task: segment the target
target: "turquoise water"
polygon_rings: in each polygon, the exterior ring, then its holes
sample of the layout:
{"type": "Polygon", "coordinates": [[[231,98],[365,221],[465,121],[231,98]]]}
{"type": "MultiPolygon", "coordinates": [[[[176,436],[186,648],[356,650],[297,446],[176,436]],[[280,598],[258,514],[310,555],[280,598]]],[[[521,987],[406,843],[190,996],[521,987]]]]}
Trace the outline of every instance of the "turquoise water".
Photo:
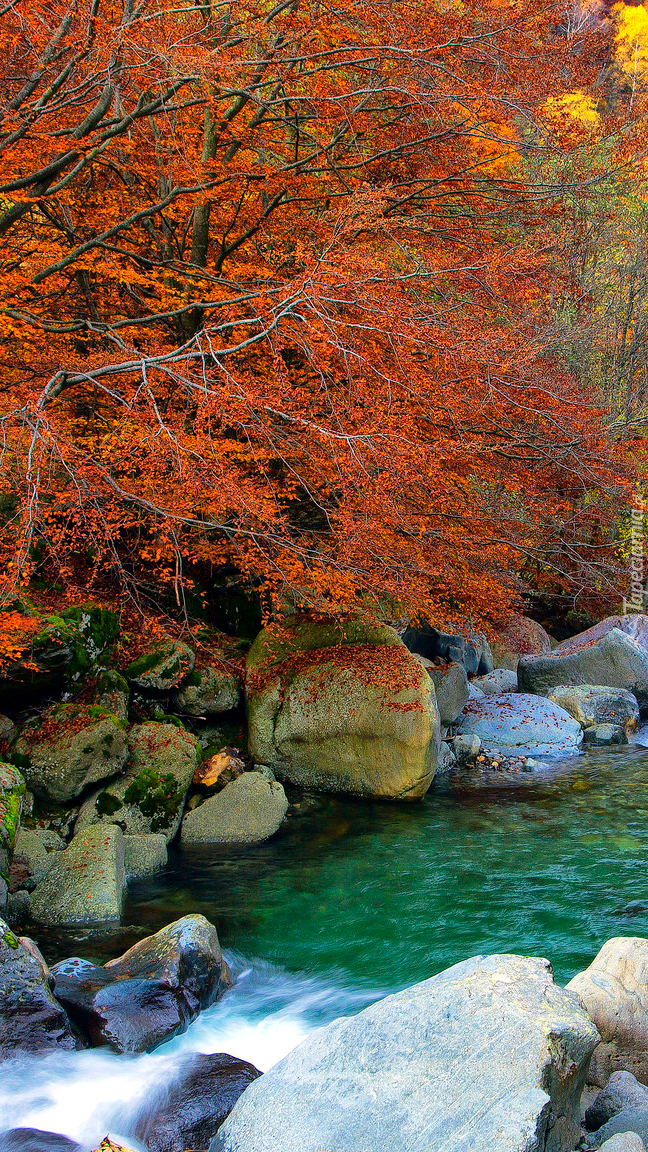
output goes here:
{"type": "MultiPolygon", "coordinates": [[[[349,802],[335,798],[305,798],[277,838],[255,848],[224,851],[209,849],[172,859],[168,872],[133,887],[124,921],[148,932],[189,911],[201,912],[216,924],[224,947],[296,972],[368,988],[391,989],[423,979],[460,960],[480,952],[511,951],[548,956],[559,980],[566,980],[586,964],[610,935],[648,935],[648,751],[636,747],[615,751],[594,750],[536,774],[510,777],[465,772],[435,785],[422,804],[406,806],[349,802]]],[[[115,955],[117,940],[87,941],[86,952],[115,955]]]]}

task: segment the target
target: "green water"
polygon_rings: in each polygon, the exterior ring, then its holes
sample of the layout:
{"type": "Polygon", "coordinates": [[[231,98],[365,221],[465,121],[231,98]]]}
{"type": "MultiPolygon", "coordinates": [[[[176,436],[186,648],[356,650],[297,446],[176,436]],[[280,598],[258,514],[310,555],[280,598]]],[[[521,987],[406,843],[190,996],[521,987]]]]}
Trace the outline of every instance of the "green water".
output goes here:
{"type": "Polygon", "coordinates": [[[224,947],[301,972],[336,977],[366,986],[390,988],[419,980],[477,952],[512,951],[549,956],[560,980],[582,968],[610,935],[648,935],[648,751],[633,748],[588,753],[540,775],[507,778],[464,773],[435,786],[422,803],[407,807],[324,798],[305,801],[284,832],[263,846],[227,852],[210,850],[174,858],[166,874],[133,887],[125,919],[150,929],[189,911],[200,911],[216,924],[224,947]]]}

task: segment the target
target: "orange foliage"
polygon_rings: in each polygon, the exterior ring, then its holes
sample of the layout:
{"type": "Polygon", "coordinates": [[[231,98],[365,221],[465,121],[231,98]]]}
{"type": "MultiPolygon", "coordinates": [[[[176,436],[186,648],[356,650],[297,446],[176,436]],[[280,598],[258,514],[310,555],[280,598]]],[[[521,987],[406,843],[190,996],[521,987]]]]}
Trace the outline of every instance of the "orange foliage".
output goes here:
{"type": "Polygon", "coordinates": [[[554,201],[528,194],[521,155],[542,141],[533,116],[562,87],[567,46],[551,9],[517,0],[462,4],[388,0],[383,3],[247,0],[245,4],[16,0],[5,8],[0,32],[1,448],[8,595],[39,566],[74,589],[119,580],[126,590],[167,582],[180,600],[187,580],[234,567],[279,605],[287,599],[318,608],[389,602],[442,619],[497,617],[519,599],[521,563],[534,557],[605,593],[614,582],[591,535],[606,523],[620,463],[610,458],[595,401],[546,357],[542,334],[550,288],[551,251],[535,232],[557,211],[554,201]]]}

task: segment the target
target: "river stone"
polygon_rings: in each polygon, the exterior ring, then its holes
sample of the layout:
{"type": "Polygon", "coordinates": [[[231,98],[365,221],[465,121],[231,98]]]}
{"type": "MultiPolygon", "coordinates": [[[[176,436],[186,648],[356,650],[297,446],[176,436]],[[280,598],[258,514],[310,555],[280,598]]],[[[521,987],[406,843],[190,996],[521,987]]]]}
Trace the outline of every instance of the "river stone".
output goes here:
{"type": "Polygon", "coordinates": [[[41,954],[34,942],[27,938],[16,937],[5,922],[0,919],[0,1060],[12,1058],[21,1052],[43,1052],[51,1050],[71,1050],[80,1047],[65,1011],[52,994],[53,979],[41,954]]]}
{"type": "Polygon", "coordinates": [[[186,684],[175,695],[175,705],[179,711],[188,715],[197,717],[215,715],[232,710],[238,705],[240,698],[240,685],[238,677],[227,671],[216,667],[207,667],[192,672],[186,684]]]}
{"type": "Polygon", "coordinates": [[[579,1102],[590,1056],[599,1035],[575,997],[554,985],[548,961],[508,954],[469,959],[426,981],[387,998],[349,1018],[341,1019],[315,1032],[261,1078],[248,1087],[210,1146],[212,1152],[360,1152],[563,1152],[580,1139],[579,1102]]]}
{"type": "Polygon", "coordinates": [[[128,665],[124,672],[125,678],[142,692],[166,692],[178,687],[193,670],[195,661],[194,651],[182,642],[171,638],[165,638],[149,648],[139,657],[128,665]]]}
{"type": "Polygon", "coordinates": [[[12,765],[0,762],[0,910],[4,908],[7,900],[11,865],[16,837],[19,827],[25,789],[25,782],[21,775],[12,765]]]}
{"type": "Polygon", "coordinates": [[[20,828],[16,838],[10,876],[11,888],[13,892],[19,889],[31,891],[39,884],[51,867],[55,858],[55,852],[48,852],[41,838],[32,831],[24,828],[20,828]]]}
{"type": "Polygon", "coordinates": [[[424,668],[405,647],[394,630],[386,626],[372,626],[357,618],[343,623],[315,623],[298,616],[279,627],[264,629],[254,642],[247,659],[246,692],[250,752],[254,761],[271,767],[278,778],[305,788],[364,796],[409,800],[419,799],[429,787],[436,770],[440,738],[440,724],[433,683],[424,668]]]}
{"type": "Polygon", "coordinates": [[[47,874],[34,890],[31,900],[31,916],[38,923],[60,925],[120,923],[125,884],[123,835],[120,829],[112,825],[107,827],[94,826],[76,834],[65,851],[57,853],[47,874]]]}
{"type": "Polygon", "coordinates": [[[517,672],[503,668],[498,668],[489,673],[473,680],[473,686],[479,688],[485,695],[494,694],[500,694],[510,692],[517,692],[518,688],[517,672]]]}
{"type": "Polygon", "coordinates": [[[606,724],[596,724],[584,729],[583,734],[583,740],[585,744],[605,747],[622,745],[626,745],[629,743],[626,729],[618,725],[606,724]]]}
{"type": "Polygon", "coordinates": [[[146,1111],[136,1125],[135,1136],[144,1143],[149,1152],[181,1152],[185,1149],[206,1149],[214,1135],[248,1085],[260,1076],[260,1072],[250,1063],[223,1053],[208,1055],[194,1055],[183,1061],[178,1078],[169,1084],[165,1084],[163,1098],[157,1105],[155,1101],[147,1103],[146,1111]]]}
{"type": "Polygon", "coordinates": [[[24,1128],[20,1127],[0,1133],[0,1152],[88,1152],[83,1147],[75,1141],[63,1135],[33,1128],[24,1128]]]}
{"type": "Polygon", "coordinates": [[[452,741],[452,747],[457,764],[465,764],[475,759],[480,752],[481,748],[481,741],[478,735],[456,735],[452,741]]]}
{"type": "Polygon", "coordinates": [[[255,843],[265,840],[274,835],[282,824],[288,808],[288,802],[282,785],[277,782],[267,780],[261,773],[246,772],[231,782],[221,791],[187,814],[183,819],[181,835],[183,846],[198,843],[255,843]]]}
{"type": "Polygon", "coordinates": [[[610,617],[586,631],[559,644],[550,654],[522,657],[517,668],[520,691],[547,694],[556,687],[570,685],[592,685],[626,689],[636,697],[640,710],[648,709],[648,617],[642,616],[610,617]]]}
{"type": "Polygon", "coordinates": [[[552,641],[545,629],[537,622],[529,617],[515,613],[509,620],[505,628],[495,634],[491,641],[495,669],[501,668],[516,671],[520,656],[550,653],[552,646],[552,641]]]}
{"type": "Polygon", "coordinates": [[[574,977],[567,986],[579,996],[599,1031],[601,1040],[593,1056],[588,1081],[601,1087],[606,1084],[612,1072],[623,1070],[631,1072],[641,1083],[648,1084],[648,940],[640,937],[615,937],[606,942],[588,968],[574,977]]]}
{"type": "Polygon", "coordinates": [[[171,724],[149,722],[131,727],[129,735],[130,761],[124,774],[91,796],[82,807],[74,830],[79,831],[93,824],[118,824],[129,835],[161,832],[169,843],[175,836],[180,824],[187,793],[197,766],[199,744],[193,735],[171,724]]]}
{"type": "Polygon", "coordinates": [[[60,802],[66,802],[75,798],[90,784],[114,775],[122,769],[128,757],[128,745],[123,723],[98,707],[65,703],[52,706],[32,725],[25,728],[14,749],[20,756],[26,783],[35,794],[60,802]]]}
{"type": "Polygon", "coordinates": [[[611,1075],[605,1087],[601,1090],[585,1112],[585,1126],[587,1130],[593,1131],[598,1129],[615,1115],[629,1108],[636,1108],[648,1110],[648,1088],[641,1084],[637,1080],[631,1073],[624,1071],[618,1071],[611,1075]]]}
{"type": "Polygon", "coordinates": [[[446,729],[453,724],[464,708],[469,696],[467,676],[463,665],[455,662],[439,667],[430,667],[428,672],[434,684],[442,729],[446,729]]]}
{"type": "Polygon", "coordinates": [[[124,862],[126,877],[129,880],[153,874],[162,870],[166,867],[168,858],[166,838],[161,834],[142,834],[138,835],[125,835],[124,840],[124,862]]]}
{"type": "Polygon", "coordinates": [[[486,637],[480,633],[472,633],[467,637],[457,634],[446,633],[428,624],[416,627],[410,626],[404,631],[402,639],[408,649],[433,661],[440,658],[444,663],[453,662],[461,664],[468,675],[481,675],[493,670],[493,657],[486,637]]]}
{"type": "Polygon", "coordinates": [[[449,772],[454,767],[457,762],[457,758],[450,744],[446,742],[442,742],[440,748],[437,772],[441,774],[449,772]]]}
{"type": "Polygon", "coordinates": [[[598,685],[559,685],[547,693],[547,697],[566,711],[585,728],[593,725],[608,724],[631,728],[635,728],[639,719],[639,710],[636,698],[627,690],[598,685]]]}
{"type": "Polygon", "coordinates": [[[615,1116],[602,1127],[590,1140],[589,1147],[593,1149],[604,1149],[608,1152],[645,1152],[645,1143],[648,1139],[648,1110],[629,1108],[615,1116]]]}
{"type": "Polygon", "coordinates": [[[194,914],[184,917],[134,945],[126,953],[101,967],[75,957],[53,966],[54,993],[91,1046],[108,1046],[117,1053],[151,1051],[170,1038],[183,1032],[202,1010],[218,999],[231,984],[229,969],[223,958],[216,930],[202,915],[194,914]]]}
{"type": "Polygon", "coordinates": [[[123,723],[127,723],[129,716],[130,688],[125,678],[115,670],[107,668],[102,670],[97,678],[95,704],[116,716],[123,723]]]}
{"type": "Polygon", "coordinates": [[[470,701],[466,706],[459,727],[459,734],[475,734],[479,736],[484,747],[489,750],[497,750],[508,754],[542,756],[563,755],[577,751],[582,741],[581,727],[569,714],[547,699],[529,694],[506,694],[485,696],[483,700],[470,701]]]}

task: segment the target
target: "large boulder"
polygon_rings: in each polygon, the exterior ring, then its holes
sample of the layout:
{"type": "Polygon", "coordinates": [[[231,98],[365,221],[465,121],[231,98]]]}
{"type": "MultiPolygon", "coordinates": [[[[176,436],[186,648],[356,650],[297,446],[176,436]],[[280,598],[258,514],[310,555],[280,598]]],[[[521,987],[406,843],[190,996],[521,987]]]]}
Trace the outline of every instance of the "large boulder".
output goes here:
{"type": "Polygon", "coordinates": [[[288,802],[282,785],[255,772],[245,772],[227,785],[224,789],[184,816],[181,834],[183,846],[198,843],[256,843],[267,839],[276,833],[283,821],[288,808],[288,802]]]}
{"type": "Polygon", "coordinates": [[[150,833],[137,835],[125,835],[124,840],[124,864],[127,881],[156,873],[166,867],[168,858],[166,838],[161,834],[150,833]]]}
{"type": "Polygon", "coordinates": [[[167,637],[148,648],[135,660],[130,663],[124,671],[125,677],[133,686],[146,693],[154,693],[167,692],[178,687],[192,672],[195,662],[195,654],[187,645],[180,641],[167,637]]]}
{"type": "Polygon", "coordinates": [[[80,1046],[65,1011],[52,993],[53,979],[42,956],[33,941],[15,936],[4,921],[0,919],[0,1060],[9,1059],[23,1052],[33,1053],[54,1050],[71,1050],[80,1046]]]}
{"type": "Polygon", "coordinates": [[[575,976],[566,986],[579,996],[599,1031],[601,1040],[593,1055],[589,1076],[590,1082],[603,1088],[612,1073],[619,1070],[630,1071],[642,1084],[648,1084],[648,939],[637,937],[616,937],[607,941],[587,969],[575,976]]]}
{"type": "Polygon", "coordinates": [[[630,1108],[648,1110],[648,1088],[641,1084],[637,1080],[631,1073],[624,1071],[618,1071],[611,1075],[606,1085],[587,1108],[585,1115],[585,1128],[589,1131],[598,1130],[614,1116],[630,1108]]]}
{"type": "Polygon", "coordinates": [[[424,624],[418,626],[410,626],[404,631],[402,639],[409,650],[433,661],[440,660],[445,663],[454,662],[461,664],[468,675],[482,675],[494,670],[493,658],[489,643],[483,634],[472,632],[467,636],[447,633],[430,625],[424,624]]]}
{"type": "Polygon", "coordinates": [[[350,1018],[341,1019],[317,1031],[246,1090],[212,1143],[212,1152],[310,1152],[326,1149],[342,1152],[502,1152],[567,1152],[580,1139],[579,1102],[590,1056],[599,1036],[576,997],[555,986],[547,960],[510,955],[470,958],[425,982],[385,999],[350,1018]]]}
{"type": "Polygon", "coordinates": [[[593,685],[626,689],[635,696],[641,710],[648,708],[648,616],[638,615],[610,617],[584,632],[561,643],[550,654],[522,657],[517,668],[520,691],[547,694],[555,687],[567,685],[593,685]]]}
{"type": "Polygon", "coordinates": [[[521,656],[545,654],[551,651],[552,643],[548,634],[540,624],[531,618],[520,614],[514,614],[508,621],[506,626],[491,639],[491,648],[493,655],[495,670],[500,668],[516,671],[521,656]]]}
{"type": "Polygon", "coordinates": [[[39,1129],[20,1127],[0,1133],[0,1152],[88,1152],[83,1147],[75,1141],[63,1135],[39,1129]]]}
{"type": "Polygon", "coordinates": [[[120,829],[113,825],[108,827],[94,826],[76,834],[67,848],[55,854],[55,858],[45,877],[37,886],[32,894],[30,910],[32,918],[38,923],[64,925],[120,923],[126,880],[124,866],[124,838],[120,829]]]}
{"type": "Polygon", "coordinates": [[[202,915],[188,915],[137,943],[124,954],[101,967],[75,957],[53,966],[55,995],[88,1043],[93,1046],[106,1045],[118,1052],[151,1051],[166,1040],[184,1031],[202,1010],[218,999],[231,984],[229,969],[222,956],[216,929],[202,915]]]}
{"type": "Polygon", "coordinates": [[[446,730],[457,720],[469,698],[469,693],[467,676],[463,665],[455,662],[444,665],[427,668],[434,685],[442,730],[446,730]]]}
{"type": "Polygon", "coordinates": [[[547,699],[527,694],[506,693],[501,695],[490,695],[480,699],[470,701],[466,706],[458,730],[461,735],[478,735],[485,749],[501,751],[508,754],[553,756],[569,754],[577,751],[582,741],[582,731],[580,725],[569,714],[547,699]]]}
{"type": "Polygon", "coordinates": [[[570,714],[585,728],[596,725],[610,724],[628,729],[634,729],[639,719],[639,710],[636,698],[628,690],[597,685],[558,685],[547,694],[548,698],[570,714]]]}
{"type": "Polygon", "coordinates": [[[150,1152],[182,1152],[186,1149],[205,1149],[243,1092],[261,1074],[252,1064],[223,1053],[208,1055],[194,1055],[183,1061],[178,1077],[170,1084],[165,1084],[163,1097],[160,1102],[148,1102],[145,1113],[136,1126],[135,1135],[150,1152]]]}
{"type": "Polygon", "coordinates": [[[630,1108],[616,1115],[601,1128],[596,1133],[589,1143],[589,1148],[605,1150],[603,1152],[645,1152],[645,1143],[648,1139],[648,1109],[640,1109],[630,1108]]]}
{"type": "Polygon", "coordinates": [[[15,842],[19,827],[25,789],[25,782],[19,772],[11,765],[0,762],[0,909],[5,908],[9,889],[10,872],[15,842]]]}
{"type": "Polygon", "coordinates": [[[240,698],[240,682],[238,677],[224,669],[209,666],[202,669],[193,671],[186,682],[175,695],[174,704],[180,712],[190,716],[205,717],[229,711],[238,705],[240,698]]]}
{"type": "Polygon", "coordinates": [[[17,757],[29,788],[36,794],[62,803],[78,797],[88,785],[114,775],[122,769],[128,757],[127,737],[123,720],[99,707],[62,703],[53,706],[35,721],[24,729],[13,750],[17,757]]]}
{"type": "Polygon", "coordinates": [[[48,872],[54,861],[56,855],[55,851],[48,851],[41,837],[29,829],[20,828],[16,838],[10,876],[10,886],[12,891],[24,890],[31,891],[37,886],[48,872]]]}
{"type": "Polygon", "coordinates": [[[355,619],[341,623],[317,623],[294,617],[280,628],[263,629],[253,644],[247,659],[246,690],[250,753],[256,763],[270,766],[279,778],[306,788],[364,796],[411,800],[424,796],[435,774],[440,741],[440,724],[433,683],[423,667],[402,643],[394,630],[355,619]]]}
{"type": "Polygon", "coordinates": [[[168,842],[173,839],[179,827],[187,794],[198,762],[199,744],[194,736],[174,725],[149,722],[132,727],[129,734],[130,759],[126,772],[89,798],[82,807],[75,828],[80,831],[92,824],[118,824],[127,834],[162,833],[168,842]]]}

